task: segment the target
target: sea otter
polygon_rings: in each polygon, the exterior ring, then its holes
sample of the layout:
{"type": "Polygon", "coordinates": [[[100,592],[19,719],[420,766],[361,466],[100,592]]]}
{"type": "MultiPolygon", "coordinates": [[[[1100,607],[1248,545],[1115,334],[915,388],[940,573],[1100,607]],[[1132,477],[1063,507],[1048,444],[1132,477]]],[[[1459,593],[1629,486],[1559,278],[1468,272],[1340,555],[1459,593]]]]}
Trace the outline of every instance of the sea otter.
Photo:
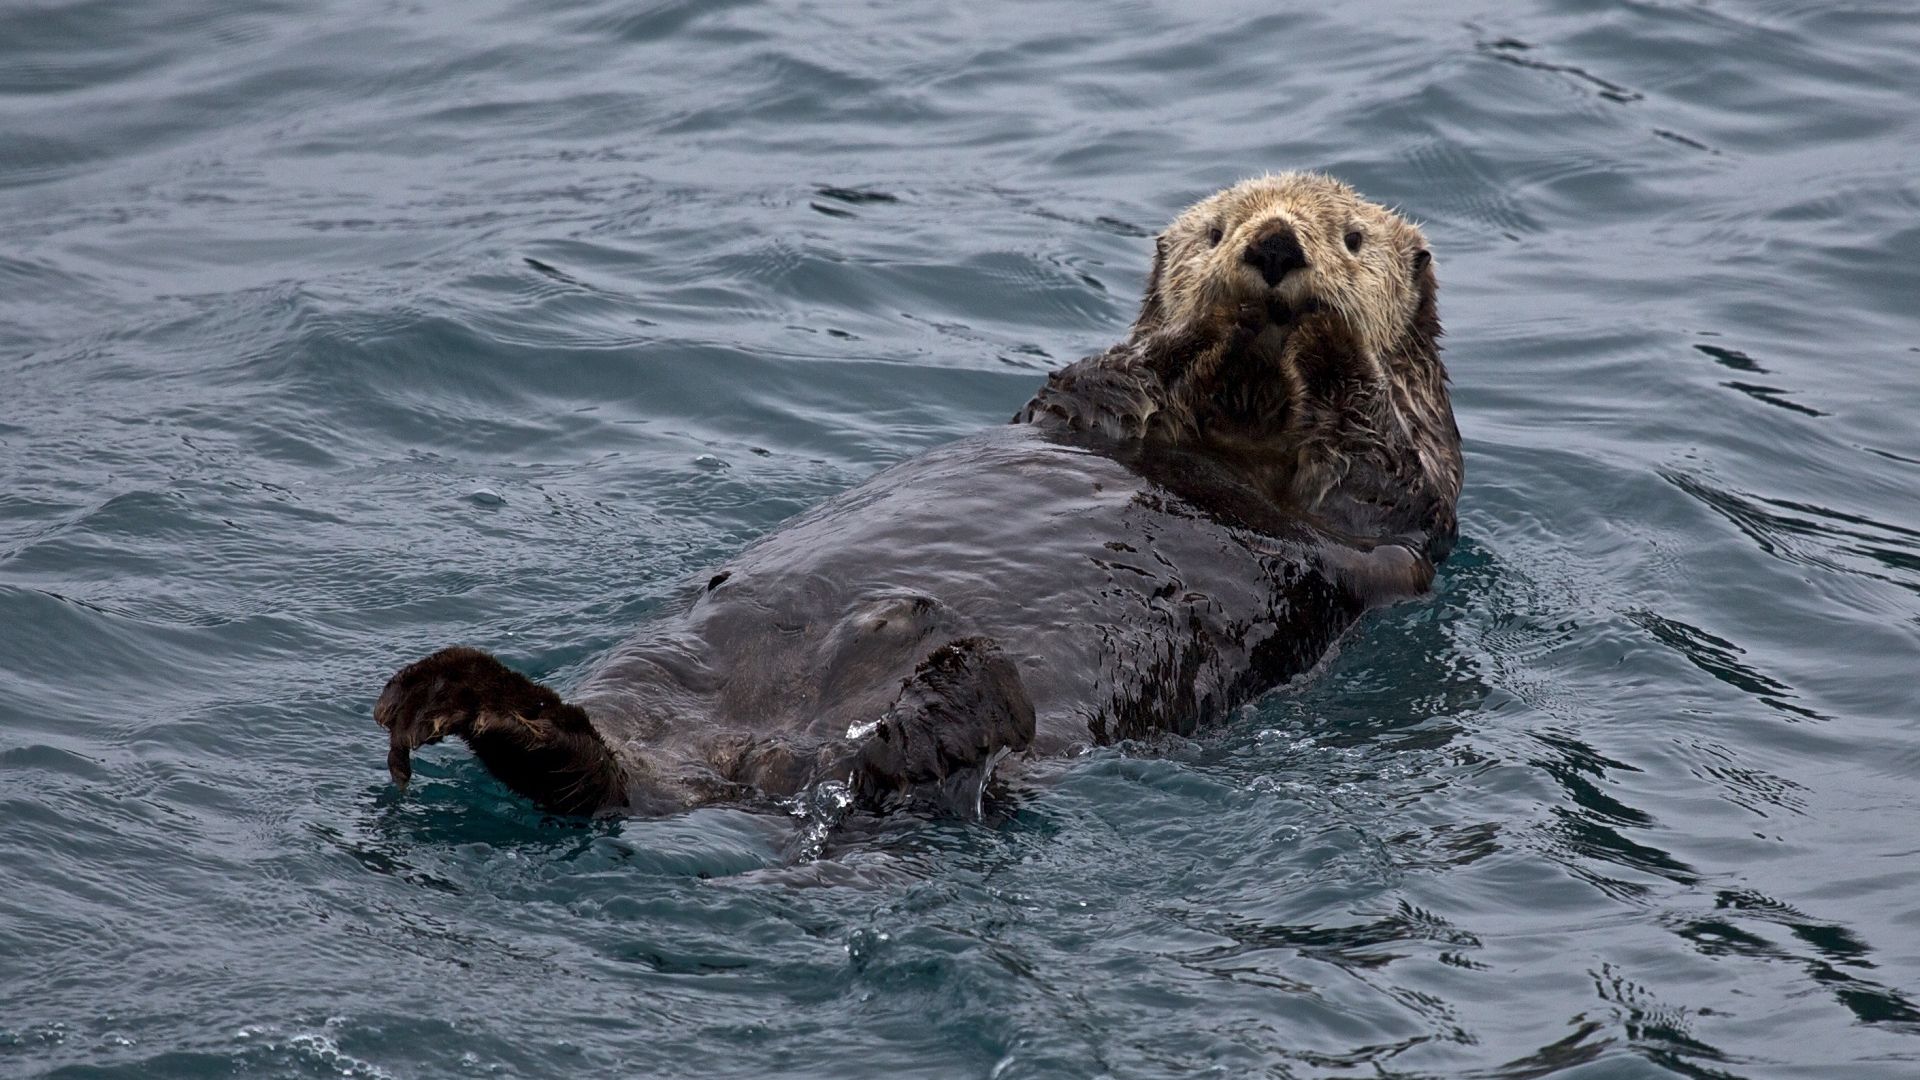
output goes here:
{"type": "Polygon", "coordinates": [[[568,701],[475,648],[449,647],[397,672],[379,697],[373,716],[389,733],[389,771],[404,786],[414,748],[458,735],[506,785],[555,813],[668,812],[711,801],[785,797],[824,781],[842,782],[861,807],[977,807],[980,789],[1001,759],[1203,726],[1311,667],[1366,608],[1424,594],[1454,541],[1463,462],[1440,355],[1434,266],[1420,229],[1326,175],[1289,172],[1243,181],[1188,208],[1159,236],[1143,305],[1126,341],[1056,372],[1010,423],[903,462],[790,522],[692,585],[678,605],[607,655],[568,701]]]}

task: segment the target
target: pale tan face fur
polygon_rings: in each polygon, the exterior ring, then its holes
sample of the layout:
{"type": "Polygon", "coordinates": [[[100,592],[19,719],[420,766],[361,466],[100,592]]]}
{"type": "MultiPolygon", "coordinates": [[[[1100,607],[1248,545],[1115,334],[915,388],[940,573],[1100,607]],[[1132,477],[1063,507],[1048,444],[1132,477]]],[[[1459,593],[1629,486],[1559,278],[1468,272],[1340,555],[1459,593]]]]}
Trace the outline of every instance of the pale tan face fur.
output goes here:
{"type": "Polygon", "coordinates": [[[1187,208],[1160,236],[1159,326],[1175,329],[1209,324],[1243,305],[1278,298],[1297,312],[1315,302],[1342,315],[1368,356],[1375,359],[1391,351],[1412,321],[1418,301],[1414,260],[1425,260],[1426,241],[1419,229],[1380,205],[1365,200],[1346,184],[1321,174],[1289,172],[1248,179],[1187,208]],[[1259,270],[1244,259],[1249,247],[1281,228],[1291,229],[1308,264],[1270,286],[1259,270]]]}

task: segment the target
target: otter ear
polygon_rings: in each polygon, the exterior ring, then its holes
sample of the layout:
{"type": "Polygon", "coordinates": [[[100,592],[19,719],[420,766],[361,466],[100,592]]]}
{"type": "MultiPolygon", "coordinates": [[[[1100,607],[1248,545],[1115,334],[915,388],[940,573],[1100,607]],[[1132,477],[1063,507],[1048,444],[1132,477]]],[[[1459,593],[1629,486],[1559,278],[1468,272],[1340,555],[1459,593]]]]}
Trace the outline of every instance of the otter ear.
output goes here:
{"type": "Polygon", "coordinates": [[[1414,323],[1428,339],[1437,339],[1441,333],[1437,312],[1437,283],[1430,251],[1423,247],[1414,252],[1411,274],[1416,294],[1414,323]]]}
{"type": "Polygon", "coordinates": [[[1146,284],[1141,308],[1135,323],[1136,332],[1159,324],[1163,317],[1163,306],[1161,295],[1164,268],[1167,257],[1168,239],[1164,232],[1155,237],[1155,254],[1146,284]]]}
{"type": "Polygon", "coordinates": [[[1411,262],[1411,278],[1419,297],[1419,306],[1423,308],[1431,308],[1436,290],[1436,281],[1432,266],[1432,256],[1429,249],[1422,247],[1414,252],[1411,262]]]}

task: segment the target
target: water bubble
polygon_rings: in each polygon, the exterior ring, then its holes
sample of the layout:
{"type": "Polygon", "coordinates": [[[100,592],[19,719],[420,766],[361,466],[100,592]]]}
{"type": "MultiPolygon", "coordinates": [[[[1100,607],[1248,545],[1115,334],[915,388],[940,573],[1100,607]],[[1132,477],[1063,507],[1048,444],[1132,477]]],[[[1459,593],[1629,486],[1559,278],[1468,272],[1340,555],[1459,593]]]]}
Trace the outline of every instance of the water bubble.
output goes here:
{"type": "Polygon", "coordinates": [[[825,781],[805,789],[782,804],[790,814],[803,822],[802,827],[790,850],[790,856],[793,862],[811,862],[824,854],[829,835],[846,817],[853,805],[853,798],[848,784],[838,781],[825,781]]]}
{"type": "Polygon", "coordinates": [[[889,945],[892,939],[888,932],[863,928],[856,928],[848,934],[845,950],[854,969],[861,970],[889,945]]]}

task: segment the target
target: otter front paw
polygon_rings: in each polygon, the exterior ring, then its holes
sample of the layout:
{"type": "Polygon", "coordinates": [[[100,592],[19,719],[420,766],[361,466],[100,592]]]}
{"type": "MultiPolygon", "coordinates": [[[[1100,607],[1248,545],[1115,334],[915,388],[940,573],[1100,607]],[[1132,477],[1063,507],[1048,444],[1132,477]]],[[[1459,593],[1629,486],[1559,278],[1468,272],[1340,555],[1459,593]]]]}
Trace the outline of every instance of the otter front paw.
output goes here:
{"type": "Polygon", "coordinates": [[[411,778],[411,752],[416,748],[436,743],[449,736],[470,737],[483,707],[498,696],[501,684],[522,678],[484,651],[465,647],[446,648],[400,670],[388,681],[373,710],[376,722],[389,732],[388,768],[395,784],[404,788],[411,778]]]}
{"type": "Polygon", "coordinates": [[[1270,322],[1274,321],[1271,302],[1264,299],[1245,301],[1233,306],[1223,324],[1228,327],[1230,336],[1243,341],[1258,335],[1270,322]]]}

